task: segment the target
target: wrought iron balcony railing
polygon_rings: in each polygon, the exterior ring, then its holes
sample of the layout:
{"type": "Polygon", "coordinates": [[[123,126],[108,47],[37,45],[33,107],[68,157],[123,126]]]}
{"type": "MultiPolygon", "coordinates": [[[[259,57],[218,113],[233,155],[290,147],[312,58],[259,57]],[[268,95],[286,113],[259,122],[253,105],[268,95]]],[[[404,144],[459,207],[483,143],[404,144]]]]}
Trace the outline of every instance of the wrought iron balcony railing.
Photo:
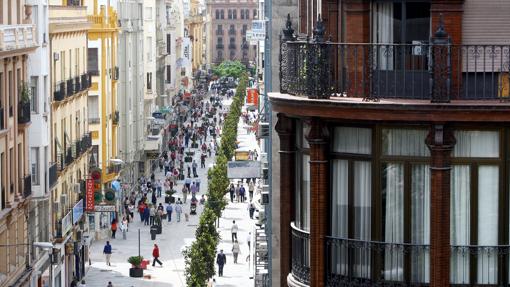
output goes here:
{"type": "Polygon", "coordinates": [[[31,121],[31,114],[30,103],[29,101],[25,102],[19,102],[18,105],[18,124],[25,124],[31,121]]]}
{"type": "Polygon", "coordinates": [[[26,198],[32,195],[32,188],[31,179],[31,175],[25,175],[22,179],[23,186],[22,184],[23,192],[23,197],[26,198]]]}
{"type": "Polygon", "coordinates": [[[85,74],[83,74],[79,77],[81,77],[81,90],[86,90],[84,89],[90,88],[91,83],[90,79],[91,75],[87,73],[85,74]]]}
{"type": "Polygon", "coordinates": [[[217,44],[216,47],[216,49],[224,49],[224,44],[217,44]]]}
{"type": "Polygon", "coordinates": [[[280,49],[280,74],[281,92],[299,96],[326,99],[333,97],[357,97],[373,101],[390,98],[399,99],[427,100],[446,103],[452,100],[490,100],[510,98],[510,45],[462,45],[452,44],[442,25],[429,41],[410,44],[344,43],[335,43],[327,41],[324,36],[323,23],[319,22],[313,38],[299,38],[295,37],[289,20],[283,32],[280,49]]]}
{"type": "Polygon", "coordinates": [[[237,47],[235,43],[230,43],[228,46],[229,49],[236,49],[237,47]]]}
{"type": "Polygon", "coordinates": [[[92,139],[90,133],[87,133],[83,135],[81,141],[81,147],[83,152],[84,152],[92,146],[92,139]]]}
{"type": "Polygon", "coordinates": [[[292,253],[291,268],[293,277],[298,281],[306,285],[310,285],[310,237],[309,232],[298,228],[294,223],[291,224],[292,232],[292,253]]]}
{"type": "MultiPolygon", "coordinates": [[[[395,243],[328,237],[326,241],[327,266],[326,271],[326,286],[428,286],[430,279],[430,270],[429,245],[402,243],[395,243]]],[[[499,286],[508,285],[508,269],[510,245],[503,246],[451,246],[450,270],[451,286],[499,286]]]]}
{"type": "Polygon", "coordinates": [[[64,100],[65,96],[65,82],[62,82],[55,85],[54,97],[54,101],[60,101],[64,100]]]}
{"type": "Polygon", "coordinates": [[[80,77],[78,76],[74,78],[74,85],[75,83],[74,91],[77,92],[82,91],[80,80],[80,77]]]}
{"type": "Polygon", "coordinates": [[[69,97],[73,95],[74,93],[74,86],[73,79],[68,79],[66,82],[66,96],[69,97]]]}
{"type": "Polygon", "coordinates": [[[52,188],[57,182],[57,172],[58,166],[57,168],[57,163],[51,163],[50,167],[49,168],[49,176],[48,174],[49,180],[49,188],[52,188]]]}

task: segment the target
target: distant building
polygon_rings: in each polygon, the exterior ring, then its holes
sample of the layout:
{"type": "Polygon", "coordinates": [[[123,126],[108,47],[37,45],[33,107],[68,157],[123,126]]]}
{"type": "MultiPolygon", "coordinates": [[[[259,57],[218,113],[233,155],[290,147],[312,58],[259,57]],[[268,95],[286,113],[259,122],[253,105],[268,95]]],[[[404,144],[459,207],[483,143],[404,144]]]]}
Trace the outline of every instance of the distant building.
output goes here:
{"type": "Polygon", "coordinates": [[[258,1],[253,0],[241,1],[243,0],[232,1],[212,0],[207,2],[207,11],[208,17],[207,30],[209,44],[208,55],[209,64],[218,64],[225,60],[239,60],[245,64],[254,63],[256,56],[255,47],[246,40],[246,31],[251,29],[253,19],[257,19],[258,7],[258,1]]]}

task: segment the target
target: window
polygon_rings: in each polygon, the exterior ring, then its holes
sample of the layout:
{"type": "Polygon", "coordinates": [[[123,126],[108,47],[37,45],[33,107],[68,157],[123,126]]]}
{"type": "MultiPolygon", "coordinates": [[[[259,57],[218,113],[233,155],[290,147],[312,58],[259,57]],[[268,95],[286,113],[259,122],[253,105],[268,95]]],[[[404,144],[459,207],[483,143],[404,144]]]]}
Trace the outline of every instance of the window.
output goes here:
{"type": "Polygon", "coordinates": [[[230,60],[235,60],[236,56],[235,58],[235,50],[230,50],[230,60]]]}
{"type": "Polygon", "coordinates": [[[167,24],[170,24],[171,22],[171,6],[166,6],[166,18],[167,24]]]}
{"type": "Polygon", "coordinates": [[[244,10],[245,18],[246,19],[250,19],[249,14],[249,10],[247,9],[244,10]]]}
{"type": "Polygon", "coordinates": [[[237,11],[235,8],[233,11],[233,19],[237,19],[237,11]]]}
{"type": "Polygon", "coordinates": [[[219,61],[220,59],[220,62],[223,58],[223,52],[220,50],[217,51],[217,57],[219,61]]]}
{"type": "Polygon", "coordinates": [[[152,7],[145,7],[145,20],[152,20],[152,7]]]}
{"type": "Polygon", "coordinates": [[[151,62],[152,60],[152,37],[147,37],[147,61],[151,62]]]}
{"type": "Polygon", "coordinates": [[[230,37],[230,44],[235,44],[235,38],[234,37],[230,37]]]}
{"type": "Polygon", "coordinates": [[[166,65],[166,83],[171,83],[171,67],[170,65],[166,65]]]}
{"type": "Polygon", "coordinates": [[[93,75],[99,75],[98,62],[98,48],[88,48],[87,63],[87,71],[93,75]]]}
{"type": "Polygon", "coordinates": [[[215,18],[218,19],[220,18],[220,11],[219,10],[215,10],[215,18]]]}
{"type": "Polygon", "coordinates": [[[232,19],[233,15],[232,10],[230,9],[228,9],[228,19],[232,19]]]}
{"type": "Polygon", "coordinates": [[[222,37],[218,37],[217,40],[218,44],[223,44],[223,38],[222,37]]]}
{"type": "Polygon", "coordinates": [[[257,10],[255,9],[253,9],[253,19],[256,19],[257,15],[257,10]]]}
{"type": "Polygon", "coordinates": [[[167,54],[171,54],[171,34],[167,34],[166,39],[166,50],[167,54]]]}
{"type": "Polygon", "coordinates": [[[245,35],[247,30],[247,24],[243,24],[242,31],[242,35],[245,35]]]}
{"type": "Polygon", "coordinates": [[[99,123],[100,118],[99,115],[99,101],[98,96],[94,95],[89,95],[88,98],[88,110],[87,108],[89,124],[90,123],[99,123]]]}
{"type": "Polygon", "coordinates": [[[48,112],[47,108],[47,96],[46,96],[48,92],[48,77],[46,74],[43,79],[44,79],[43,82],[43,111],[44,113],[48,112]]]}
{"type": "Polygon", "coordinates": [[[38,77],[36,76],[32,76],[31,79],[30,83],[31,101],[31,112],[38,113],[38,77]]]}
{"type": "Polygon", "coordinates": [[[240,15],[241,19],[245,19],[245,10],[243,9],[240,10],[240,15]]]}
{"type": "Polygon", "coordinates": [[[35,148],[31,148],[31,180],[33,185],[40,185],[40,171],[39,173],[40,167],[40,160],[39,147],[33,147],[35,148]]]}
{"type": "Polygon", "coordinates": [[[220,11],[221,17],[219,18],[224,19],[225,14],[224,16],[224,10],[222,10],[220,11]]]}
{"type": "Polygon", "coordinates": [[[152,90],[152,73],[147,73],[147,90],[150,90],[148,91],[152,90]]]}

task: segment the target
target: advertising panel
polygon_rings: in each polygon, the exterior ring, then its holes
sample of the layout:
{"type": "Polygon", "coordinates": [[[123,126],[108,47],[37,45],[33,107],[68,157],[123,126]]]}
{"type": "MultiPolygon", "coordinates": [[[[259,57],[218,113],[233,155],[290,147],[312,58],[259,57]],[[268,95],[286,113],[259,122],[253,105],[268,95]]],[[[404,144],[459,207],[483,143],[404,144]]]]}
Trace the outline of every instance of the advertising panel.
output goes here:
{"type": "Polygon", "coordinates": [[[94,211],[94,180],[92,179],[87,179],[86,182],[86,211],[90,211],[90,212],[94,211]]]}

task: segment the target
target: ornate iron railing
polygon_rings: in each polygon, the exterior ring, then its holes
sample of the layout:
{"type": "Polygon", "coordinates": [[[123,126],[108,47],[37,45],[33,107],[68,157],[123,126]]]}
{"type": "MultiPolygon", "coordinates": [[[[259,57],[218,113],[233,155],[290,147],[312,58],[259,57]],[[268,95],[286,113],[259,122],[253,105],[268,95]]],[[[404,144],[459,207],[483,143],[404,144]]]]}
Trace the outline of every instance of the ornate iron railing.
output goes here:
{"type": "Polygon", "coordinates": [[[298,228],[294,223],[291,224],[292,232],[292,258],[291,263],[292,276],[298,281],[309,286],[310,282],[310,237],[309,232],[298,228]]]}
{"type": "Polygon", "coordinates": [[[68,79],[66,82],[66,87],[67,85],[66,91],[66,95],[67,97],[71,97],[75,92],[74,90],[74,86],[73,79],[68,79]]]}
{"type": "MultiPolygon", "coordinates": [[[[326,270],[326,286],[428,286],[430,278],[430,268],[429,245],[404,243],[396,243],[327,237],[326,242],[327,265],[326,270]]],[[[509,245],[503,246],[451,246],[450,270],[451,286],[503,286],[508,284],[509,245]]]]}
{"type": "Polygon", "coordinates": [[[18,104],[18,123],[21,124],[25,124],[29,122],[30,122],[31,118],[30,101],[25,102],[21,101],[18,104]]]}
{"type": "Polygon", "coordinates": [[[54,97],[54,101],[60,101],[64,100],[65,96],[65,82],[61,82],[55,85],[54,97]]]}
{"type": "Polygon", "coordinates": [[[453,100],[489,100],[510,98],[510,45],[453,45],[441,24],[430,41],[410,44],[344,43],[333,43],[324,38],[324,25],[319,18],[313,37],[301,38],[296,37],[288,17],[287,25],[283,32],[280,48],[280,80],[281,92],[311,98],[327,99],[333,96],[340,97],[357,97],[373,101],[386,98],[429,100],[433,102],[449,102],[453,100]]]}

